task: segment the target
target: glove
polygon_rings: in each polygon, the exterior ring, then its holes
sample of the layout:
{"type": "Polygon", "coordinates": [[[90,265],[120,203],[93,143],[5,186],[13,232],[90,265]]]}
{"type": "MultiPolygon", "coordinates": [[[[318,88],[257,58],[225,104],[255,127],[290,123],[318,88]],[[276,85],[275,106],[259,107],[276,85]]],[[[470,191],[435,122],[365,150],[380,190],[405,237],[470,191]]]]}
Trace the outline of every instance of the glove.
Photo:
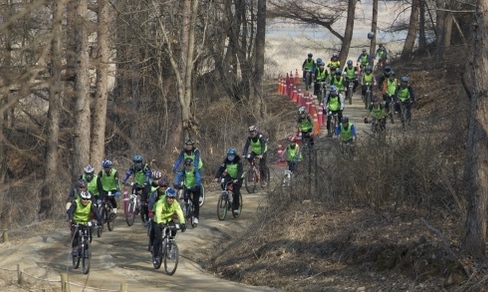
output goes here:
{"type": "Polygon", "coordinates": [[[116,197],[114,198],[119,198],[120,197],[120,193],[118,190],[117,192],[115,192],[114,196],[116,197]]]}
{"type": "Polygon", "coordinates": [[[185,232],[186,230],[186,225],[184,224],[183,223],[180,227],[182,232],[185,232]]]}
{"type": "Polygon", "coordinates": [[[234,179],[233,182],[235,184],[237,184],[239,180],[238,179],[234,179]]]}
{"type": "Polygon", "coordinates": [[[97,200],[97,205],[100,206],[101,206],[102,202],[102,200],[100,199],[97,200]]]}
{"type": "Polygon", "coordinates": [[[149,210],[148,217],[152,219],[153,217],[154,219],[154,214],[151,210],[150,212],[149,210]]]}
{"type": "Polygon", "coordinates": [[[68,227],[71,231],[72,227],[72,221],[68,221],[68,227]]]}
{"type": "Polygon", "coordinates": [[[219,178],[214,178],[214,181],[217,182],[219,181],[219,178]]]}
{"type": "Polygon", "coordinates": [[[200,191],[200,187],[198,186],[194,186],[192,191],[196,193],[199,193],[200,191]]]}
{"type": "Polygon", "coordinates": [[[364,123],[368,123],[368,120],[365,116],[364,121],[364,123]]]}

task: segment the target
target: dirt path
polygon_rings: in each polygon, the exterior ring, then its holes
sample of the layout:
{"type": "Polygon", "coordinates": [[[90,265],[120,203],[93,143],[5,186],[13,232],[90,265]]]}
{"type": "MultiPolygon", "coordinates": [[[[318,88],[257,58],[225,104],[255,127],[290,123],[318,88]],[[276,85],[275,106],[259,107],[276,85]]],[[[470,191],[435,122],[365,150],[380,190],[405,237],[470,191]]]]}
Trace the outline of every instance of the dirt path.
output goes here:
{"type": "MultiPolygon", "coordinates": [[[[201,224],[195,229],[190,228],[184,233],[178,233],[177,242],[180,249],[180,261],[176,272],[172,277],[165,274],[163,268],[156,270],[152,267],[151,255],[147,250],[147,240],[146,231],[139,219],[133,226],[128,227],[121,214],[117,219],[114,232],[104,231],[101,238],[94,238],[92,245],[93,257],[89,275],[83,275],[79,269],[75,270],[71,269],[69,234],[67,227],[63,230],[45,235],[32,237],[22,242],[13,239],[8,243],[2,244],[0,254],[0,268],[15,269],[18,263],[22,263],[27,274],[33,276],[54,281],[59,281],[61,273],[68,273],[71,291],[93,291],[93,289],[83,289],[84,286],[93,287],[107,291],[118,291],[122,282],[127,283],[129,291],[226,291],[230,290],[243,291],[277,291],[264,287],[247,286],[221,279],[202,270],[197,263],[203,256],[202,252],[212,248],[219,239],[229,237],[245,228],[246,224],[253,216],[264,193],[248,194],[243,190],[244,207],[240,218],[235,219],[231,216],[224,221],[218,221],[216,214],[216,204],[218,192],[214,191],[207,194],[206,201],[201,210],[201,224]]],[[[52,286],[57,290],[61,284],[53,282],[52,286]]],[[[44,282],[34,280],[35,284],[44,282]]]]}

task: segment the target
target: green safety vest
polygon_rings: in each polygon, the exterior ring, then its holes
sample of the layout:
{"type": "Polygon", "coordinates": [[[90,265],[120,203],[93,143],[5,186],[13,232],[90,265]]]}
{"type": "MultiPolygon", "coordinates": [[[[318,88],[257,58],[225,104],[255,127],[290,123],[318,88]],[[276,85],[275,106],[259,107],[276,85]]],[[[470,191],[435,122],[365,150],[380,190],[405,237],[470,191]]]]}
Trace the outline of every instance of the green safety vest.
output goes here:
{"type": "Polygon", "coordinates": [[[369,59],[367,53],[366,55],[362,54],[361,53],[360,61],[361,65],[365,66],[369,64],[369,59]]]}
{"type": "MultiPolygon", "coordinates": [[[[299,147],[297,143],[294,149],[292,149],[291,144],[287,146],[287,150],[286,152],[287,156],[286,160],[289,161],[293,161],[297,155],[297,152],[299,152],[299,147]]],[[[302,155],[300,152],[298,159],[298,161],[302,161],[302,155]]]]}
{"type": "Polygon", "coordinates": [[[74,212],[73,217],[73,222],[78,223],[86,223],[90,221],[90,216],[92,204],[92,203],[91,199],[86,206],[83,206],[83,205],[79,196],[75,201],[77,205],[77,206],[74,212]]]}
{"type": "Polygon", "coordinates": [[[229,163],[231,164],[226,164],[226,170],[228,174],[232,179],[236,179],[237,178],[238,170],[238,163],[229,163]]]}
{"type": "Polygon", "coordinates": [[[398,91],[397,96],[402,102],[410,99],[410,92],[408,88],[409,87],[402,88],[401,86],[398,91]]]}
{"type": "Polygon", "coordinates": [[[377,54],[380,58],[382,58],[387,55],[386,54],[385,50],[379,50],[378,49],[377,54]]]}
{"type": "MultiPolygon", "coordinates": [[[[188,158],[191,158],[193,162],[194,160],[195,162],[195,150],[196,150],[195,148],[192,152],[192,155],[188,155],[185,150],[184,154],[184,158],[183,161],[188,158]]],[[[203,164],[201,156],[200,157],[198,165],[198,170],[200,170],[203,166],[203,164]]]]}
{"type": "Polygon", "coordinates": [[[326,79],[327,75],[327,70],[324,68],[322,72],[320,68],[316,71],[318,72],[317,77],[316,76],[317,81],[324,81],[326,79]]]}
{"type": "MultiPolygon", "coordinates": [[[[89,182],[87,182],[87,190],[88,190],[95,196],[99,196],[99,191],[97,185],[97,180],[98,176],[97,175],[93,175],[93,177],[91,181],[89,182]]],[[[82,178],[83,180],[87,181],[86,179],[86,175],[84,174],[83,173],[82,178]]]]}
{"type": "Polygon", "coordinates": [[[350,67],[346,67],[345,71],[346,73],[346,78],[349,79],[355,79],[356,77],[356,69],[354,67],[348,68],[350,67]]]}
{"type": "MultiPolygon", "coordinates": [[[[264,153],[261,153],[261,145],[260,138],[264,136],[260,134],[258,139],[254,143],[253,139],[250,139],[250,144],[252,152],[253,152],[259,155],[264,153]]],[[[264,152],[268,151],[267,150],[267,144],[265,144],[265,147],[264,152]]]]}
{"type": "Polygon", "coordinates": [[[393,81],[390,81],[389,77],[388,79],[386,79],[387,84],[386,89],[386,93],[391,95],[395,94],[395,93],[397,86],[397,80],[395,77],[393,81]]]}
{"type": "Polygon", "coordinates": [[[377,121],[385,116],[385,112],[383,107],[380,105],[379,104],[376,108],[373,104],[370,111],[377,121]]]}
{"type": "Polygon", "coordinates": [[[314,60],[313,59],[309,59],[307,58],[304,63],[305,63],[303,67],[304,67],[305,70],[312,70],[314,62],[314,60]]]}
{"type": "Polygon", "coordinates": [[[299,123],[301,132],[308,132],[313,128],[313,124],[311,120],[310,116],[308,116],[302,119],[300,117],[299,123]]]}
{"type": "Polygon", "coordinates": [[[329,67],[336,68],[340,67],[340,61],[330,61],[329,63],[329,67]]]}
{"type": "Polygon", "coordinates": [[[373,73],[368,74],[366,73],[365,72],[363,79],[363,80],[365,84],[367,83],[372,84],[373,82],[373,75],[374,77],[373,73]]]}
{"type": "Polygon", "coordinates": [[[349,129],[345,130],[341,122],[340,127],[340,137],[341,141],[346,142],[352,139],[353,138],[352,133],[352,129],[351,131],[353,124],[351,123],[349,123],[348,128],[349,129]]]}
{"type": "Polygon", "coordinates": [[[102,187],[104,191],[109,191],[116,190],[117,188],[115,177],[116,170],[113,168],[112,168],[110,173],[108,176],[105,171],[102,171],[101,181],[102,187]]]}
{"type": "Polygon", "coordinates": [[[343,77],[342,76],[338,79],[340,80],[337,80],[337,77],[333,77],[331,81],[331,85],[335,85],[339,91],[343,91],[344,89],[343,77]]]}
{"type": "Polygon", "coordinates": [[[141,185],[141,186],[145,184],[146,180],[146,175],[147,165],[144,165],[142,169],[134,173],[134,179],[137,184],[141,185]]]}
{"type": "Polygon", "coordinates": [[[340,108],[340,104],[339,97],[338,95],[334,96],[331,95],[329,98],[329,102],[328,107],[330,111],[338,111],[340,108]]]}
{"type": "Polygon", "coordinates": [[[184,181],[184,185],[188,188],[191,188],[195,186],[196,185],[196,181],[195,170],[189,171],[188,172],[185,168],[184,176],[185,175],[184,181]]]}

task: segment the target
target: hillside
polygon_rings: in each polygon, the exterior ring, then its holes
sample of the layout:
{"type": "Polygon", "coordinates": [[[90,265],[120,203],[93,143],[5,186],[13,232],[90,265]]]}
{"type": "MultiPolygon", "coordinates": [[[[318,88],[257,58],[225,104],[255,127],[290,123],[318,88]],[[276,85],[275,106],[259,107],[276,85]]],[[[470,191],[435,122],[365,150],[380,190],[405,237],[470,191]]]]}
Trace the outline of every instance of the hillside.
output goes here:
{"type": "MultiPolygon", "coordinates": [[[[234,240],[222,242],[223,249],[233,248],[236,254],[221,254],[218,250],[206,264],[210,270],[225,278],[253,285],[263,284],[288,291],[486,291],[486,265],[474,262],[460,254],[460,238],[463,226],[463,199],[456,204],[457,194],[462,192],[461,181],[468,103],[461,86],[460,73],[464,72],[464,51],[460,48],[452,48],[444,63],[434,63],[429,56],[417,56],[409,62],[395,62],[391,64],[398,76],[408,75],[417,97],[413,112],[413,125],[407,134],[396,132],[386,143],[376,144],[368,140],[368,134],[361,135],[366,147],[370,147],[370,155],[349,163],[338,159],[330,164],[341,163],[345,171],[335,167],[337,175],[331,174],[331,181],[324,182],[321,193],[308,200],[290,200],[283,196],[279,186],[268,196],[269,208],[262,208],[252,227],[234,240]],[[371,170],[367,164],[374,163],[375,156],[382,156],[384,145],[393,151],[405,151],[404,156],[420,155],[412,165],[383,165],[382,169],[371,170]],[[343,198],[337,199],[325,191],[336,186],[335,181],[361,180],[354,175],[365,176],[369,183],[351,193],[339,193],[343,198]],[[399,178],[400,169],[409,169],[414,181],[406,181],[405,190],[388,187],[387,180],[399,178]],[[392,172],[382,176],[386,180],[376,180],[376,172],[392,172]],[[375,192],[364,199],[364,191],[371,186],[375,192]],[[399,205],[396,192],[404,192],[403,196],[399,205]],[[440,157],[446,164],[441,166],[435,157],[440,157]]],[[[295,105],[272,93],[268,104],[279,104],[292,111],[295,105]]],[[[319,145],[327,145],[331,139],[320,139],[319,145]]],[[[302,185],[292,190],[301,193],[306,185],[302,185]]],[[[398,126],[389,124],[392,130],[399,131],[398,126]]]]}

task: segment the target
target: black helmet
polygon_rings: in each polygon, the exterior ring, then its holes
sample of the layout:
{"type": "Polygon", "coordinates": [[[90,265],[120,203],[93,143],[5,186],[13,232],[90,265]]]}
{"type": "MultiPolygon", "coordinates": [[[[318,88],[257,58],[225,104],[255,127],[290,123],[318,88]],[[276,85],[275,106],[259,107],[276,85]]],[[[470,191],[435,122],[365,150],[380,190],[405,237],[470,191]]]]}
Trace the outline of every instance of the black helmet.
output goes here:
{"type": "Polygon", "coordinates": [[[184,162],[185,165],[192,165],[193,161],[193,159],[189,157],[185,159],[184,162]]]}
{"type": "Polygon", "coordinates": [[[347,116],[343,116],[341,121],[343,122],[341,123],[345,123],[349,122],[349,118],[347,116]]]}
{"type": "Polygon", "coordinates": [[[312,53],[308,53],[308,57],[310,58],[314,56],[313,55],[312,53]]]}

